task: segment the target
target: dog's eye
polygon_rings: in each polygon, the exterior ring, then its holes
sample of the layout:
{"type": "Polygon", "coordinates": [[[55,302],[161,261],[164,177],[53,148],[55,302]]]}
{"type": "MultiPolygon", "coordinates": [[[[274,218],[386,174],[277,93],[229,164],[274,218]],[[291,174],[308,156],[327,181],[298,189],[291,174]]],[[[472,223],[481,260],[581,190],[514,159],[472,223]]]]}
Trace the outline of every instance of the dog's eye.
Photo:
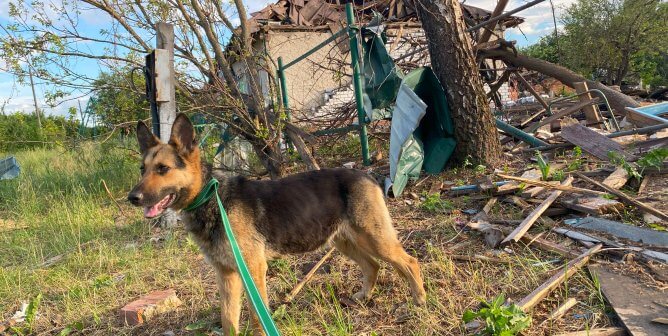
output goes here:
{"type": "Polygon", "coordinates": [[[145,167],[143,165],[140,167],[140,171],[142,175],[143,175],[145,171],[145,167]]]}
{"type": "Polygon", "coordinates": [[[157,168],[158,173],[160,174],[164,174],[168,172],[171,168],[167,166],[163,165],[159,165],[157,168]]]}

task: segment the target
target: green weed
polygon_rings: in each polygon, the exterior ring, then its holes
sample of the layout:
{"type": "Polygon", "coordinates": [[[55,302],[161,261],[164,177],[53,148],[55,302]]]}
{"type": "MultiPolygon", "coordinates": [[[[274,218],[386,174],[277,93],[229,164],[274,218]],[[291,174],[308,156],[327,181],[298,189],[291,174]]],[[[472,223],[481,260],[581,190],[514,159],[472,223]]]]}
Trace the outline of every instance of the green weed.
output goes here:
{"type": "Polygon", "coordinates": [[[513,304],[508,306],[504,305],[505,299],[504,295],[500,294],[490,302],[481,300],[482,308],[476,311],[468,310],[465,311],[462,318],[465,323],[471,322],[476,319],[480,319],[484,320],[485,328],[479,335],[511,336],[519,333],[531,325],[531,317],[522,311],[517,305],[513,304]]]}
{"type": "Polygon", "coordinates": [[[434,213],[443,213],[450,210],[454,209],[454,206],[452,202],[448,200],[441,199],[439,194],[430,194],[424,193],[425,200],[420,204],[420,208],[426,211],[434,213]]]}

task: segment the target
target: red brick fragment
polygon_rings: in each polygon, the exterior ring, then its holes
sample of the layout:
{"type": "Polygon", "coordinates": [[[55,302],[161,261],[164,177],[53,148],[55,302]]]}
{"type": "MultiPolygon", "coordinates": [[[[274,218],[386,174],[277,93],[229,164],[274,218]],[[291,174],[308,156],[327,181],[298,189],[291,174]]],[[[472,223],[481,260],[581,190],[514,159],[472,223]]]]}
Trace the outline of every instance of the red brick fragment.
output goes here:
{"type": "Polygon", "coordinates": [[[155,291],[150,293],[134,301],[129,303],[120,310],[121,317],[127,325],[135,325],[143,323],[156,315],[164,313],[173,309],[181,305],[181,301],[177,297],[174,289],[167,289],[169,290],[155,291]]]}

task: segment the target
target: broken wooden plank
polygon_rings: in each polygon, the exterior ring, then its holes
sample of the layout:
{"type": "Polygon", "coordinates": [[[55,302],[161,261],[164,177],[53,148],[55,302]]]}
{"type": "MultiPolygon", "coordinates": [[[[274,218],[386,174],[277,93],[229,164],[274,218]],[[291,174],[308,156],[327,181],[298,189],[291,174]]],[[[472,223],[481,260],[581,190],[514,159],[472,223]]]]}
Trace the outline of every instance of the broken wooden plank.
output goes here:
{"type": "Polygon", "coordinates": [[[625,107],[627,120],[635,125],[643,127],[648,126],[664,124],[668,124],[668,120],[660,115],[668,113],[668,103],[661,103],[652,105],[640,107],[625,107]]]}
{"type": "Polygon", "coordinates": [[[547,320],[555,320],[563,316],[566,312],[577,304],[577,300],[574,298],[570,298],[567,300],[558,307],[548,315],[547,320]]]}
{"type": "Polygon", "coordinates": [[[662,212],[654,208],[631,197],[616,189],[611,188],[579,173],[576,173],[577,176],[590,183],[595,185],[620,198],[622,201],[635,206],[639,208],[643,211],[651,214],[656,216],[662,220],[668,221],[668,216],[662,212]]]}
{"type": "MultiPolygon", "coordinates": [[[[534,246],[542,250],[549,252],[558,254],[571,259],[577,258],[580,254],[572,250],[543,238],[540,237],[540,235],[534,236],[529,234],[525,234],[521,237],[521,241],[528,246],[534,246]]],[[[508,228],[500,228],[504,233],[508,234],[512,231],[508,228]]]]}
{"type": "Polygon", "coordinates": [[[618,237],[627,239],[645,244],[664,247],[668,247],[668,232],[657,231],[639,227],[610,220],[594,217],[588,217],[584,218],[578,218],[565,220],[564,223],[574,227],[608,233],[618,237]]]}
{"type": "MultiPolygon", "coordinates": [[[[521,187],[520,183],[514,181],[510,182],[498,187],[498,188],[494,194],[498,196],[498,195],[502,195],[517,192],[521,187]]],[[[531,169],[522,173],[521,178],[533,180],[540,180],[541,176],[541,172],[537,169],[531,169]]]]}
{"type": "Polygon", "coordinates": [[[609,328],[599,328],[573,332],[563,333],[554,336],[626,336],[628,335],[625,329],[614,327],[609,328]]]}
{"type": "Polygon", "coordinates": [[[624,209],[623,204],[615,200],[612,200],[601,197],[569,197],[571,198],[564,199],[559,202],[562,205],[567,208],[581,212],[594,215],[598,215],[612,213],[618,213],[624,209]]]}
{"type": "MultiPolygon", "coordinates": [[[[584,112],[586,119],[588,123],[599,123],[603,121],[603,120],[597,106],[591,106],[591,105],[584,108],[584,112]]],[[[590,93],[583,93],[589,90],[588,86],[586,82],[574,82],[573,87],[578,94],[580,102],[589,102],[593,99],[590,93]]]]}
{"type": "Polygon", "coordinates": [[[591,102],[585,101],[564,109],[538,122],[531,125],[523,130],[527,132],[532,132],[536,130],[543,125],[547,125],[557,120],[570,115],[593,103],[598,102],[598,98],[591,102]]]}
{"type": "Polygon", "coordinates": [[[620,144],[609,138],[604,135],[600,134],[595,131],[576,122],[566,125],[564,120],[562,123],[561,137],[571,143],[580,147],[584,151],[602,160],[607,161],[609,160],[608,152],[613,152],[619,154],[627,161],[632,161],[636,158],[632,154],[625,152],[620,144]]]}
{"type": "Polygon", "coordinates": [[[531,293],[520,301],[518,305],[522,310],[527,311],[533,308],[551,292],[567,279],[571,277],[587,263],[592,255],[600,250],[603,244],[598,244],[588,250],[575,259],[571,261],[563,268],[531,293]]]}
{"type": "Polygon", "coordinates": [[[626,184],[630,177],[626,169],[622,167],[619,167],[612,173],[601,183],[615,189],[618,189],[622,187],[626,184]]]}
{"type": "Polygon", "coordinates": [[[573,187],[562,184],[555,184],[548,182],[543,181],[526,179],[509,175],[501,174],[495,174],[500,177],[511,180],[522,182],[526,184],[534,185],[556,190],[567,192],[575,192],[579,193],[599,195],[604,195],[608,193],[588,189],[582,188],[573,187]]]}
{"type": "MultiPolygon", "coordinates": [[[[551,193],[549,197],[545,200],[535,209],[531,213],[513,232],[504,239],[501,243],[504,244],[511,242],[516,242],[520,239],[523,234],[525,234],[534,223],[549,206],[561,195],[562,191],[560,190],[556,190],[551,193]]],[[[571,184],[573,180],[573,178],[569,176],[561,185],[563,186],[567,186],[571,184]]]]}
{"type": "Polygon", "coordinates": [[[604,267],[596,265],[590,265],[589,269],[591,273],[596,275],[602,292],[623,323],[631,334],[635,336],[646,335],[665,335],[666,330],[665,326],[655,324],[651,322],[654,318],[664,317],[666,313],[666,308],[654,303],[655,301],[664,302],[668,301],[668,294],[664,291],[655,289],[642,284],[638,280],[628,276],[614,273],[604,267]]]}

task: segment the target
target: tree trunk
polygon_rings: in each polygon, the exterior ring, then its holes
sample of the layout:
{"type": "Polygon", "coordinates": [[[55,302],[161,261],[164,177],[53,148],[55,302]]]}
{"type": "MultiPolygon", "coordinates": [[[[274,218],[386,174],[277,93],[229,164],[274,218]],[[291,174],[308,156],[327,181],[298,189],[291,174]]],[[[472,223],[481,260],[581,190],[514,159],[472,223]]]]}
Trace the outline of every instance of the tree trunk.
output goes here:
{"type": "Polygon", "coordinates": [[[472,48],[470,35],[467,33],[460,5],[457,0],[418,0],[416,5],[421,22],[426,35],[433,69],[445,90],[455,126],[454,135],[457,142],[455,157],[462,161],[469,157],[474,163],[493,166],[498,163],[500,159],[501,149],[498,132],[488,103],[472,48]]]}
{"type": "Polygon", "coordinates": [[[626,95],[616,91],[597,81],[588,80],[584,77],[562,66],[538,59],[519,54],[516,54],[509,50],[496,49],[481,51],[479,56],[485,58],[491,58],[504,60],[505,62],[517,67],[523,67],[529,70],[533,70],[554,78],[566,85],[572,88],[575,82],[587,82],[589,89],[597,89],[603,92],[607,98],[613,110],[620,115],[625,115],[625,107],[636,107],[640,105],[632,98],[626,95]]]}

